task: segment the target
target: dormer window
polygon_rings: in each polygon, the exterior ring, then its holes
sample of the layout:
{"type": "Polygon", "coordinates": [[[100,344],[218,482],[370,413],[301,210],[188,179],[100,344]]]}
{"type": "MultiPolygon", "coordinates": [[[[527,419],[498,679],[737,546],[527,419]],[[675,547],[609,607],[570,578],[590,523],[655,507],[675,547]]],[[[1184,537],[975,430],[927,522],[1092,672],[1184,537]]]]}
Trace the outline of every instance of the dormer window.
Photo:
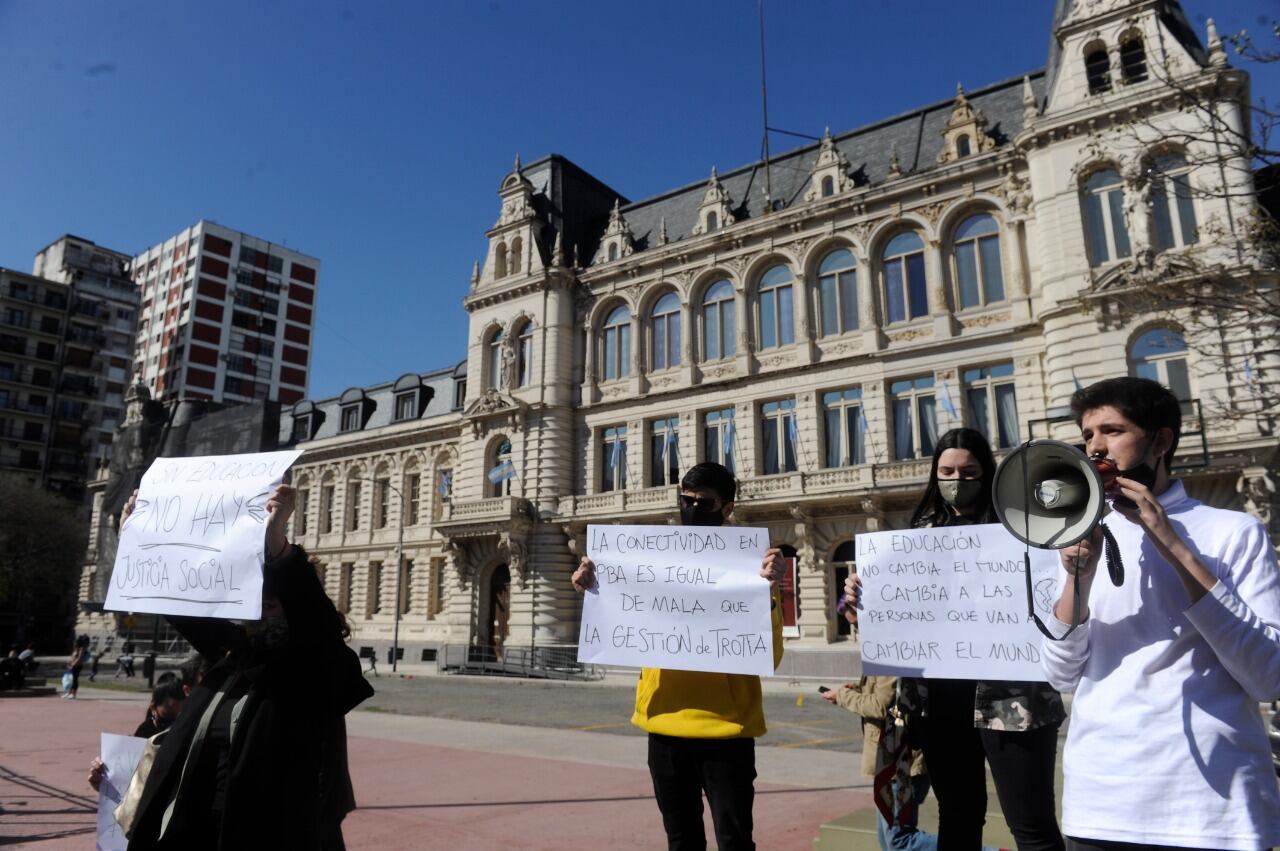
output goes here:
{"type": "Polygon", "coordinates": [[[1110,59],[1105,46],[1097,41],[1085,48],[1084,61],[1089,94],[1100,94],[1110,91],[1112,87],[1110,71],[1110,59]]]}
{"type": "Polygon", "coordinates": [[[834,179],[830,176],[822,177],[821,186],[821,197],[831,197],[834,193],[834,179]]]}
{"type": "Polygon", "coordinates": [[[311,435],[310,428],[311,418],[309,414],[302,416],[295,416],[293,423],[292,437],[292,441],[296,443],[309,440],[311,435]]]}
{"type": "Polygon", "coordinates": [[[1133,32],[1127,34],[1122,38],[1120,46],[1120,62],[1122,78],[1126,84],[1142,82],[1148,79],[1148,73],[1143,40],[1139,33],[1133,32]]]}
{"type": "Polygon", "coordinates": [[[507,275],[507,248],[504,242],[499,242],[495,249],[495,261],[494,278],[500,278],[507,275]]]}
{"type": "Polygon", "coordinates": [[[611,262],[618,259],[618,247],[616,243],[610,243],[607,250],[607,259],[611,262]]]}
{"type": "Polygon", "coordinates": [[[397,394],[395,400],[395,420],[400,421],[414,419],[417,415],[417,392],[411,391],[397,394]]]}
{"type": "Polygon", "coordinates": [[[356,404],[343,407],[341,411],[341,420],[340,429],[343,433],[359,430],[360,426],[360,405],[356,404]]]}
{"type": "Polygon", "coordinates": [[[968,157],[971,153],[971,143],[969,135],[961,135],[956,139],[957,157],[968,157]]]}
{"type": "Polygon", "coordinates": [[[706,220],[706,231],[709,233],[718,230],[719,226],[718,217],[716,212],[712,211],[707,213],[706,220]]]}

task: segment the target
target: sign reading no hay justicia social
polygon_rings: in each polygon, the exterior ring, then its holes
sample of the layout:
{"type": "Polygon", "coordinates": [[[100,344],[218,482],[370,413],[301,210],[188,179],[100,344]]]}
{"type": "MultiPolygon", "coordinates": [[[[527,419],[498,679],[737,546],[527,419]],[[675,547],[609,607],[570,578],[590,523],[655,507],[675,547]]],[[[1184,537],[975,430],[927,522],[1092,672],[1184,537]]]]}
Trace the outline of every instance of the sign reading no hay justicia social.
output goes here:
{"type": "Polygon", "coordinates": [[[135,509],[121,529],[118,549],[105,603],[106,610],[251,620],[260,618],[267,501],[301,451],[284,451],[267,453],[156,459],[142,478],[135,509]]]}

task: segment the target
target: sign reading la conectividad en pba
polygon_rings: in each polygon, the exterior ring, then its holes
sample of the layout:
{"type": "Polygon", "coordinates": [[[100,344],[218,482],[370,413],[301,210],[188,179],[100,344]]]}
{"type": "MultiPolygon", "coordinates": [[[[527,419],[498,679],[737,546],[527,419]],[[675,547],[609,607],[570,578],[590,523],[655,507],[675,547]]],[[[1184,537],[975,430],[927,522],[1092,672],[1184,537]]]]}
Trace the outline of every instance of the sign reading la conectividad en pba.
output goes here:
{"type": "MultiPolygon", "coordinates": [[[[857,571],[863,585],[859,623],[864,673],[980,680],[1042,681],[1041,634],[1028,614],[1023,545],[998,523],[930,529],[899,530],[856,535],[857,571]]],[[[1058,551],[1031,549],[1033,600],[1038,614],[1046,621],[1058,594],[1061,569],[1058,551]]]]}
{"type": "Polygon", "coordinates": [[[301,451],[285,451],[268,453],[156,459],[143,476],[135,509],[121,529],[116,559],[105,603],[106,610],[252,620],[261,617],[261,595],[267,501],[301,451]]]}
{"type": "Polygon", "coordinates": [[[585,593],[579,642],[579,661],[709,672],[770,675],[774,672],[770,585],[759,574],[768,539],[767,529],[739,527],[675,527],[667,525],[589,525],[587,555],[595,563],[596,585],[585,593]]]}

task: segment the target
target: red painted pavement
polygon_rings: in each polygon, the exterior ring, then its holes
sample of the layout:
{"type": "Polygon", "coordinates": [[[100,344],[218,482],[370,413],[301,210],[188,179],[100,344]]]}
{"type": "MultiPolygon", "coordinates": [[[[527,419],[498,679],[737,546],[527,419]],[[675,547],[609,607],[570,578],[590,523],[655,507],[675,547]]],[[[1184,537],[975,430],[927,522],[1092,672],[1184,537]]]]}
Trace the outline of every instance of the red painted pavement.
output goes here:
{"type": "MultiPolygon", "coordinates": [[[[351,767],[359,808],[345,820],[344,832],[349,849],[483,851],[494,849],[661,849],[666,845],[645,766],[616,767],[358,737],[349,740],[351,767]]],[[[94,796],[84,779],[101,731],[128,732],[141,720],[145,705],[137,697],[103,693],[87,698],[73,701],[53,697],[0,699],[0,845],[44,850],[93,848],[94,796]]],[[[868,792],[758,785],[755,810],[757,846],[763,851],[808,851],[821,823],[871,804],[868,792]]]]}

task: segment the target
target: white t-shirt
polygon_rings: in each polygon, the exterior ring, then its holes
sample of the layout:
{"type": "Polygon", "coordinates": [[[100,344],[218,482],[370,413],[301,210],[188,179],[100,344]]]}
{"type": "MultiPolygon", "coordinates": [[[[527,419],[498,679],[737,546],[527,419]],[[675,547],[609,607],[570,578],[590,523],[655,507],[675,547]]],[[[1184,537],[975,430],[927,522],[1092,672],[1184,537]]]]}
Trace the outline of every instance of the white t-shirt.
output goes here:
{"type": "MultiPolygon", "coordinates": [[[[1064,641],[1044,641],[1044,668],[1049,683],[1063,691],[1075,690],[1064,759],[1063,832],[1069,836],[1134,843],[1250,851],[1280,845],[1280,794],[1259,702],[1280,697],[1280,577],[1272,548],[1262,524],[1245,513],[1212,508],[1188,497],[1177,480],[1158,498],[1175,529],[1219,581],[1193,606],[1182,582],[1140,527],[1114,511],[1105,518],[1119,545],[1126,573],[1122,587],[1112,586],[1102,565],[1091,589],[1089,619],[1064,641]]],[[[1065,632],[1067,624],[1056,623],[1056,635],[1065,632]]]]}

